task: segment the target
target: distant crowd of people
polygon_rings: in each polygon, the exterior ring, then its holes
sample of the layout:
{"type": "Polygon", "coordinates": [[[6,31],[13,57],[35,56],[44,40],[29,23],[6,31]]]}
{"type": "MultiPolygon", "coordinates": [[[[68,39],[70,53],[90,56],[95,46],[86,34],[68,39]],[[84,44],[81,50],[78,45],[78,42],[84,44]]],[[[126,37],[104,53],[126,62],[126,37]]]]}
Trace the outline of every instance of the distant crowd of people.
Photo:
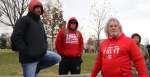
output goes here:
{"type": "Polygon", "coordinates": [[[89,49],[83,49],[83,53],[98,53],[96,50],[88,48],[89,49]]]}

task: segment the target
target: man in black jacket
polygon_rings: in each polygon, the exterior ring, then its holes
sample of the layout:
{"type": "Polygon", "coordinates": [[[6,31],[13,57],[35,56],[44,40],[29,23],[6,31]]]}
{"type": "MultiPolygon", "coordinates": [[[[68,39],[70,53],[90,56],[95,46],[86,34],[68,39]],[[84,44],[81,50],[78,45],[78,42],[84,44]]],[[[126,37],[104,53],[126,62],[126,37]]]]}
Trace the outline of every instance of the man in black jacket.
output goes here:
{"type": "Polygon", "coordinates": [[[12,41],[15,46],[19,52],[19,60],[22,66],[23,70],[24,77],[41,77],[37,74],[41,71],[40,70],[51,66],[59,62],[60,62],[61,58],[59,55],[53,52],[47,51],[47,38],[45,32],[44,27],[41,21],[40,20],[40,15],[44,14],[43,13],[43,5],[37,0],[32,0],[29,5],[29,11],[27,15],[27,18],[25,17],[21,17],[21,18],[17,20],[12,36],[12,41]],[[30,22],[30,24],[27,24],[27,19],[28,18],[30,22]]]}

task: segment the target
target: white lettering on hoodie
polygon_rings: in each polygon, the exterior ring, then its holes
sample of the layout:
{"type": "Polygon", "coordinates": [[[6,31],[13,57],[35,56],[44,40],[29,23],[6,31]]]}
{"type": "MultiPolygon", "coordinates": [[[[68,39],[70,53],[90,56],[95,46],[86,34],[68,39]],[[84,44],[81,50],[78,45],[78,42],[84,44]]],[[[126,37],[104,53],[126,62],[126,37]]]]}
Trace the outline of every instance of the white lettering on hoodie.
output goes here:
{"type": "Polygon", "coordinates": [[[68,33],[66,39],[66,43],[77,44],[78,44],[78,38],[77,34],[74,34],[68,33]]]}
{"type": "Polygon", "coordinates": [[[120,50],[119,46],[114,46],[114,48],[113,50],[113,46],[109,47],[105,47],[104,52],[103,50],[103,54],[112,54],[112,50],[114,54],[118,54],[119,52],[119,48],[120,50]],[[107,49],[107,50],[106,51],[106,49],[107,49]]]}
{"type": "Polygon", "coordinates": [[[105,47],[104,51],[103,52],[103,53],[106,57],[106,53],[108,58],[108,59],[112,59],[112,55],[113,57],[112,52],[114,54],[118,54],[119,52],[119,48],[120,50],[119,46],[112,46],[110,47],[105,47]]]}

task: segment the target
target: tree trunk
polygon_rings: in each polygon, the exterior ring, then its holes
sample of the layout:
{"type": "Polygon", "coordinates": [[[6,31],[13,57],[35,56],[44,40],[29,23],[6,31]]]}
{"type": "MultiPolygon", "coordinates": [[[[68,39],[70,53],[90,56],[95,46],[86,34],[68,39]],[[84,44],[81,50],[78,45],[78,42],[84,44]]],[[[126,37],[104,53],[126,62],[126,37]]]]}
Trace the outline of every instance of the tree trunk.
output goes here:
{"type": "Polygon", "coordinates": [[[52,36],[52,42],[51,49],[53,52],[53,40],[54,36],[52,36]]]}
{"type": "Polygon", "coordinates": [[[98,34],[97,46],[97,52],[99,52],[99,36],[98,34]]]}

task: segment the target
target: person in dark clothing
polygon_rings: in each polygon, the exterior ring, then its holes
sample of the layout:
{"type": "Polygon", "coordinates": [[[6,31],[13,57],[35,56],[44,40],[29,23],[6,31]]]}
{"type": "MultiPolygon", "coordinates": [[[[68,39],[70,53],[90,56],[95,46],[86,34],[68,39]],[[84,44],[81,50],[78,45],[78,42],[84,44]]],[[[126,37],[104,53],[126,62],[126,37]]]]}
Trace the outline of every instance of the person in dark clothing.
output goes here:
{"type": "MultiPolygon", "coordinates": [[[[146,66],[149,71],[150,71],[150,56],[149,57],[149,61],[147,65],[146,66]]],[[[150,45],[147,45],[147,49],[149,54],[150,55],[150,45]]]]}
{"type": "Polygon", "coordinates": [[[53,52],[48,51],[47,49],[48,45],[47,43],[47,39],[44,28],[43,24],[40,20],[40,15],[44,14],[43,13],[43,5],[37,0],[32,0],[29,5],[29,11],[27,15],[26,15],[30,21],[30,24],[28,25],[26,24],[27,20],[25,16],[18,19],[15,25],[15,27],[13,31],[12,37],[12,41],[19,52],[19,60],[22,66],[23,70],[24,77],[39,77],[41,76],[37,74],[39,73],[41,69],[44,69],[53,65],[61,61],[61,56],[53,52]]]}
{"type": "Polygon", "coordinates": [[[94,53],[94,52],[93,48],[91,52],[94,53]]]}
{"type": "Polygon", "coordinates": [[[87,50],[85,48],[85,53],[87,53],[87,50]]]}
{"type": "MultiPolygon", "coordinates": [[[[149,55],[150,55],[150,45],[146,45],[148,46],[146,47],[148,51],[149,55]]],[[[148,57],[150,58],[150,56],[148,57]]]]}

